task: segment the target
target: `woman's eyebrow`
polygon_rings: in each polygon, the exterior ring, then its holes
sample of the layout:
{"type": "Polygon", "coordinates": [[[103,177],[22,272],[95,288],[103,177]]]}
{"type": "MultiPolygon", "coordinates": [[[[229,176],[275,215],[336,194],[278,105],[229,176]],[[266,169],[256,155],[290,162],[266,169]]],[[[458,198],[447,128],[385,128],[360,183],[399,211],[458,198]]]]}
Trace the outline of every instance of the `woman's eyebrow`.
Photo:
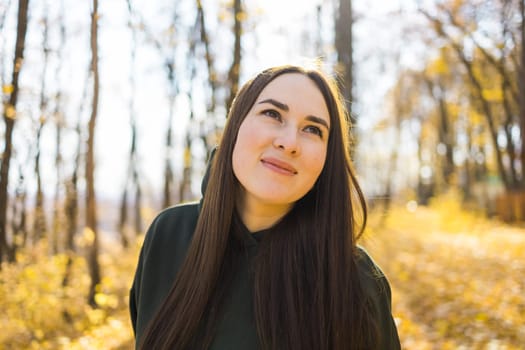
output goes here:
{"type": "Polygon", "coordinates": [[[325,119],[314,116],[308,115],[305,119],[313,122],[316,123],[323,125],[328,130],[330,130],[330,128],[328,124],[325,119]]]}
{"type": "MultiPolygon", "coordinates": [[[[283,103],[271,98],[258,102],[258,104],[269,103],[284,111],[289,111],[289,106],[283,103]]],[[[326,120],[322,118],[310,115],[306,117],[306,121],[307,120],[317,123],[326,127],[326,129],[330,130],[330,128],[326,120]]]]}
{"type": "Polygon", "coordinates": [[[285,111],[289,111],[289,109],[288,105],[271,98],[270,98],[259,102],[259,104],[265,103],[269,103],[275,106],[280,109],[285,111]]]}

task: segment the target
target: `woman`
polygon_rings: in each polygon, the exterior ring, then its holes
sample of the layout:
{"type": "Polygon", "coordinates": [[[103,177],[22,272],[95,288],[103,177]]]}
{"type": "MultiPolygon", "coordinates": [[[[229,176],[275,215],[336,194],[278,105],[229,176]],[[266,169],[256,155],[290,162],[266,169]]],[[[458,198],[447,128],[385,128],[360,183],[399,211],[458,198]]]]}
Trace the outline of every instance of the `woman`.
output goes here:
{"type": "Polygon", "coordinates": [[[222,139],[203,183],[203,198],[199,203],[179,205],[165,210],[153,222],[146,236],[130,295],[130,309],[138,349],[400,349],[399,340],[390,309],[390,288],[385,276],[356,242],[366,222],[365,202],[352,169],[348,151],[349,143],[347,117],[337,89],[322,73],[293,66],[266,69],[242,87],[232,105],[222,139]]]}

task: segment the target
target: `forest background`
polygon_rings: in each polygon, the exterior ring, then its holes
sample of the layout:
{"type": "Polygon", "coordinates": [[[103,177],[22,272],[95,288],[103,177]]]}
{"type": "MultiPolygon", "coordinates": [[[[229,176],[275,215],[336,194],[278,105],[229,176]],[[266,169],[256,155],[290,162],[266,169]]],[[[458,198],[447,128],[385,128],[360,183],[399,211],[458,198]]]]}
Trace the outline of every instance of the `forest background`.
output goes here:
{"type": "Polygon", "coordinates": [[[525,5],[523,0],[430,0],[364,1],[360,0],[230,1],[182,0],[145,2],[129,0],[54,1],[6,0],[0,1],[0,82],[1,90],[0,158],[0,349],[133,349],[133,337],[127,311],[127,297],[145,230],[157,211],[174,204],[198,198],[207,156],[220,134],[231,99],[241,84],[258,71],[272,65],[290,63],[317,66],[338,77],[354,123],[353,157],[372,212],[363,243],[389,277],[393,291],[393,311],[404,349],[522,349],[525,342],[525,143],[525,5]]]}

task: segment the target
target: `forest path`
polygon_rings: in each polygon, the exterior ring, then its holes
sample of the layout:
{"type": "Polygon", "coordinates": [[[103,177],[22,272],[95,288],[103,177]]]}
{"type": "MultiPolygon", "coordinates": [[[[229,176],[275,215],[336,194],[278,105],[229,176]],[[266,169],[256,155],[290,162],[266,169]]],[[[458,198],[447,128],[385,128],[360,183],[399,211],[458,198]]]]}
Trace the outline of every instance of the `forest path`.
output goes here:
{"type": "Polygon", "coordinates": [[[513,227],[460,211],[453,207],[448,210],[438,210],[421,207],[411,212],[402,207],[394,209],[380,225],[380,218],[372,216],[363,244],[383,270],[391,283],[393,294],[393,312],[397,322],[403,349],[524,349],[525,339],[525,229],[513,227]]]}

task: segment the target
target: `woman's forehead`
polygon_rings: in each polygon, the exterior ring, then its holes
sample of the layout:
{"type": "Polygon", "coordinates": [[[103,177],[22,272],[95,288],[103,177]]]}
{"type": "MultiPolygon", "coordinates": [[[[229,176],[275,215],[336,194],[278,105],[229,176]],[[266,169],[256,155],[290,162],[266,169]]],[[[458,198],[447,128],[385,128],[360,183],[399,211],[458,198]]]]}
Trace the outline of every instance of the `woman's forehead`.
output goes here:
{"type": "Polygon", "coordinates": [[[327,104],[322,92],[314,81],[305,74],[293,72],[280,75],[271,81],[264,87],[255,101],[255,105],[270,99],[281,103],[289,107],[301,107],[302,110],[308,110],[308,113],[324,119],[330,123],[330,117],[327,104]]]}

